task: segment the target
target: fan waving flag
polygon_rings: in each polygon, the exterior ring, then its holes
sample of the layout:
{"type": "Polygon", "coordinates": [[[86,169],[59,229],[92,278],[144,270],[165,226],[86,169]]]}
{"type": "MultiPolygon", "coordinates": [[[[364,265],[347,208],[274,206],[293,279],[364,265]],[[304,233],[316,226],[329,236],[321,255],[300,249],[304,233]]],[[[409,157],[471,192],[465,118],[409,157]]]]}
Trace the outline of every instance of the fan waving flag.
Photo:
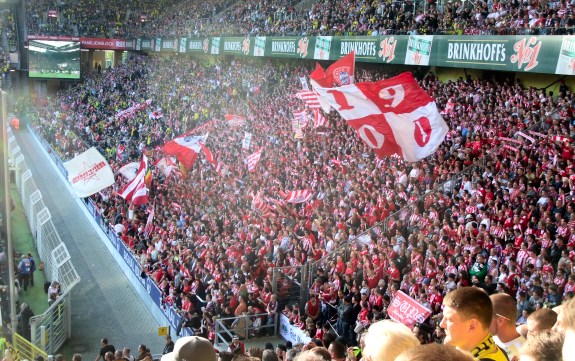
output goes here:
{"type": "Polygon", "coordinates": [[[200,136],[194,136],[186,134],[180,136],[171,140],[164,145],[164,149],[165,153],[176,157],[179,162],[183,165],[186,170],[190,170],[195,161],[201,148],[199,142],[205,142],[208,136],[208,134],[200,136]]]}
{"type": "Polygon", "coordinates": [[[148,172],[148,160],[145,154],[142,157],[138,171],[135,178],[127,184],[123,189],[118,192],[118,195],[126,200],[126,201],[131,202],[136,205],[140,205],[148,203],[148,189],[146,185],[145,177],[148,172]]]}
{"type": "Polygon", "coordinates": [[[250,172],[254,172],[256,169],[257,163],[258,163],[262,153],[263,149],[262,147],[260,150],[248,156],[247,159],[248,171],[250,172]]]}
{"type": "Polygon", "coordinates": [[[303,203],[309,201],[312,197],[313,195],[311,190],[305,189],[304,190],[288,191],[284,198],[286,202],[291,203],[303,203]]]}
{"type": "Polygon", "coordinates": [[[329,103],[357,132],[360,137],[368,146],[374,150],[378,157],[397,155],[410,162],[418,161],[434,153],[443,141],[448,131],[447,125],[439,113],[433,100],[417,83],[411,73],[403,73],[393,78],[376,82],[366,82],[335,88],[325,88],[314,84],[315,88],[323,99],[329,103]]]}
{"type": "Polygon", "coordinates": [[[266,219],[270,217],[271,215],[271,210],[269,206],[262,198],[261,191],[259,191],[253,198],[252,203],[252,207],[262,218],[266,219]]]}
{"type": "Polygon", "coordinates": [[[133,162],[126,164],[119,169],[119,173],[123,175],[128,181],[131,181],[136,175],[139,168],[139,162],[133,162]]]}

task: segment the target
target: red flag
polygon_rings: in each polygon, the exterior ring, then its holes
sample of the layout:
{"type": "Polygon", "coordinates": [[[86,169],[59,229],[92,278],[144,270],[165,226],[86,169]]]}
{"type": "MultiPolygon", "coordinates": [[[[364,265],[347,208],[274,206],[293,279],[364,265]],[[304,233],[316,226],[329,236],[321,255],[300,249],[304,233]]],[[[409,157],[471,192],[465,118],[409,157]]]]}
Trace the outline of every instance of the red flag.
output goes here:
{"type": "Polygon", "coordinates": [[[433,100],[418,84],[410,73],[403,73],[396,77],[376,82],[366,82],[335,88],[326,88],[314,85],[320,96],[339,112],[357,132],[360,137],[368,146],[374,150],[378,157],[397,155],[402,156],[404,160],[411,162],[417,161],[433,154],[443,141],[448,131],[447,125],[439,113],[433,100]]]}
{"type": "Polygon", "coordinates": [[[201,148],[205,155],[207,161],[212,164],[216,163],[215,159],[211,151],[201,142],[199,142],[199,144],[201,148]]]}
{"type": "Polygon", "coordinates": [[[196,159],[201,148],[198,142],[204,142],[208,135],[196,136],[188,135],[189,132],[171,140],[164,145],[164,150],[166,154],[175,156],[182,165],[188,170],[191,168],[196,159]]]}
{"type": "Polygon", "coordinates": [[[120,143],[117,147],[116,154],[116,161],[121,162],[123,157],[122,156],[125,150],[125,149],[124,145],[120,143]]]}
{"type": "Polygon", "coordinates": [[[310,74],[310,78],[322,87],[329,88],[333,87],[334,85],[339,86],[349,85],[354,83],[355,57],[355,53],[353,50],[352,52],[336,61],[336,62],[329,66],[325,72],[320,65],[316,63],[316,69],[310,74]]]}
{"type": "Polygon", "coordinates": [[[118,194],[119,196],[123,198],[127,201],[131,201],[133,204],[138,205],[146,204],[148,201],[148,189],[146,186],[145,179],[148,169],[148,160],[145,154],[144,154],[140,163],[140,166],[135,178],[126,185],[118,194]]]}
{"type": "Polygon", "coordinates": [[[261,217],[266,219],[270,217],[271,213],[271,211],[269,205],[263,200],[261,195],[261,191],[259,191],[254,197],[252,201],[252,208],[257,211],[257,212],[261,217]]]}

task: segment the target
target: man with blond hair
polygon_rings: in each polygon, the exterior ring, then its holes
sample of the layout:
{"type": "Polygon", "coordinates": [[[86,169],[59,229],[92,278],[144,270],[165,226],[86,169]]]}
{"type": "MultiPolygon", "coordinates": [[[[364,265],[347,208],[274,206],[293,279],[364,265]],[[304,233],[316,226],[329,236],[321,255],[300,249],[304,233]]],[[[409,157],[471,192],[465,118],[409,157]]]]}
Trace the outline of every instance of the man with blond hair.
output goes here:
{"type": "Polygon", "coordinates": [[[506,353],[497,346],[490,332],[490,327],[493,315],[493,308],[491,300],[485,291],[476,287],[464,287],[455,290],[447,294],[443,302],[444,309],[442,319],[440,325],[446,332],[444,343],[456,347],[461,350],[470,352],[474,358],[481,360],[504,361],[508,361],[509,359],[506,353]]]}
{"type": "Polygon", "coordinates": [[[365,336],[365,346],[362,351],[363,359],[373,361],[393,361],[399,355],[405,351],[419,345],[419,341],[408,327],[402,324],[389,320],[383,320],[371,325],[365,336]]]}

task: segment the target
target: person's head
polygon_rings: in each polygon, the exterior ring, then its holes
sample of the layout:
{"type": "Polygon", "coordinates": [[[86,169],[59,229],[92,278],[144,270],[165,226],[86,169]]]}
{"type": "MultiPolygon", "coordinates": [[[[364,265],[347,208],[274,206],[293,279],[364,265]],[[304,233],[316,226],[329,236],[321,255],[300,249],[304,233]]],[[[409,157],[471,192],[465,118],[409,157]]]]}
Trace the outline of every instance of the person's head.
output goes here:
{"type": "Polygon", "coordinates": [[[161,357],[161,361],[183,361],[187,360],[202,361],[216,361],[216,354],[210,341],[204,338],[196,336],[189,336],[178,339],[175,343],[173,352],[167,353],[161,357]]]}
{"type": "Polygon", "coordinates": [[[433,343],[432,344],[422,345],[409,349],[396,358],[395,361],[473,361],[474,359],[471,354],[448,345],[433,343]]]}
{"type": "Polygon", "coordinates": [[[493,308],[493,315],[490,329],[491,335],[498,335],[500,331],[505,332],[508,330],[515,330],[515,323],[517,312],[516,300],[508,294],[504,293],[498,293],[490,296],[493,308]]]}
{"type": "Polygon", "coordinates": [[[389,320],[382,320],[371,325],[364,338],[365,346],[362,352],[364,359],[368,361],[383,361],[394,360],[400,354],[406,350],[421,344],[411,330],[405,325],[389,320]]]}
{"type": "MultiPolygon", "coordinates": [[[[562,349],[565,337],[563,333],[550,330],[544,330],[529,337],[520,350],[520,361],[554,361],[561,360],[562,356],[562,349]]],[[[567,360],[565,357],[563,360],[567,360]]]]}
{"type": "Polygon", "coordinates": [[[82,357],[81,354],[75,353],[72,357],[72,361],[82,361],[82,357]]]}
{"type": "MultiPolygon", "coordinates": [[[[105,361],[113,361],[114,359],[114,355],[111,351],[107,351],[109,352],[106,352],[104,357],[105,361]]],[[[56,360],[54,361],[64,361],[63,355],[61,359],[56,358],[56,360]]]]}
{"type": "Polygon", "coordinates": [[[108,340],[107,338],[103,338],[102,340],[101,338],[101,343],[103,346],[108,345],[108,340]]]}
{"type": "Polygon", "coordinates": [[[264,361],[278,361],[278,355],[272,350],[267,350],[267,349],[263,351],[262,358],[261,360],[264,361]]]}
{"type": "Polygon", "coordinates": [[[114,353],[114,359],[118,359],[122,358],[122,351],[120,350],[116,350],[114,353]]]}
{"type": "Polygon", "coordinates": [[[302,352],[296,357],[296,361],[331,361],[332,359],[330,353],[326,348],[322,347],[315,347],[308,350],[302,352]]]}
{"type": "Polygon", "coordinates": [[[557,313],[550,309],[544,308],[537,310],[530,314],[527,320],[527,336],[528,338],[537,333],[546,330],[550,330],[555,324],[557,320],[557,313]]]}
{"type": "Polygon", "coordinates": [[[129,356],[131,351],[132,350],[128,347],[124,347],[123,350],[123,355],[125,356],[129,356]]]}
{"type": "Polygon", "coordinates": [[[466,351],[470,351],[488,334],[492,319],[493,309],[491,301],[488,295],[482,289],[475,287],[463,287],[455,290],[447,294],[443,302],[444,307],[442,320],[440,325],[446,332],[444,343],[454,346],[466,351]]]}
{"type": "Polygon", "coordinates": [[[297,349],[293,348],[291,348],[286,352],[285,361],[292,361],[296,360],[297,356],[298,356],[299,352],[297,349]]]}
{"type": "Polygon", "coordinates": [[[336,341],[333,341],[329,346],[328,350],[331,358],[333,360],[345,360],[346,356],[346,348],[344,344],[340,342],[336,341]]]}
{"type": "Polygon", "coordinates": [[[575,301],[571,299],[563,305],[561,313],[561,328],[565,334],[565,338],[563,346],[563,360],[570,360],[575,353],[575,301]]]}

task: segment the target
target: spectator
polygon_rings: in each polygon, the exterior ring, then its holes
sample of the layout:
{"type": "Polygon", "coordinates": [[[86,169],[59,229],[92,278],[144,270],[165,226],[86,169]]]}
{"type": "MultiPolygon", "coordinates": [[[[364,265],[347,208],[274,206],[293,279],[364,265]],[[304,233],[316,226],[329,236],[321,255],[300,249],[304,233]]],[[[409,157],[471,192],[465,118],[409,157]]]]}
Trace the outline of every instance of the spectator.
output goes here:
{"type": "Polygon", "coordinates": [[[550,309],[543,308],[535,311],[531,314],[529,316],[527,320],[527,339],[533,335],[543,331],[552,329],[557,321],[557,313],[556,313],[550,309]]]}
{"type": "Polygon", "coordinates": [[[161,361],[182,361],[187,360],[210,361],[216,361],[217,359],[216,354],[212,345],[207,339],[196,336],[187,336],[179,339],[175,342],[174,351],[166,354],[162,356],[161,361]]]}
{"type": "Polygon", "coordinates": [[[551,330],[545,330],[530,336],[529,338],[520,350],[520,361],[546,361],[565,360],[569,360],[569,358],[562,357],[562,350],[564,343],[565,335],[559,332],[555,332],[551,330]]]}
{"type": "Polygon", "coordinates": [[[400,354],[395,360],[398,361],[471,361],[475,359],[469,353],[447,345],[433,343],[428,345],[422,345],[411,348],[400,354]]]}
{"type": "Polygon", "coordinates": [[[412,332],[404,325],[388,320],[385,320],[372,324],[368,330],[364,340],[365,346],[362,350],[363,357],[375,361],[380,361],[395,360],[396,357],[408,349],[418,346],[419,342],[412,332]]]}
{"type": "Polygon", "coordinates": [[[493,307],[493,318],[491,324],[490,331],[496,344],[508,355],[510,359],[519,357],[519,351],[526,340],[516,331],[516,322],[515,320],[517,307],[516,302],[510,295],[502,293],[490,295],[490,297],[493,307]]]}
{"type": "Polygon", "coordinates": [[[445,343],[456,347],[461,350],[469,352],[476,358],[488,358],[494,360],[507,360],[507,355],[495,343],[489,331],[493,316],[493,307],[490,298],[483,290],[473,287],[464,287],[448,293],[444,300],[443,318],[441,322],[441,327],[445,329],[446,333],[445,343]]]}
{"type": "Polygon", "coordinates": [[[107,338],[103,338],[100,343],[101,348],[100,349],[99,355],[97,356],[95,361],[99,361],[100,359],[105,360],[105,356],[107,352],[112,352],[112,356],[115,352],[115,347],[112,345],[108,343],[108,339],[107,338]]]}

